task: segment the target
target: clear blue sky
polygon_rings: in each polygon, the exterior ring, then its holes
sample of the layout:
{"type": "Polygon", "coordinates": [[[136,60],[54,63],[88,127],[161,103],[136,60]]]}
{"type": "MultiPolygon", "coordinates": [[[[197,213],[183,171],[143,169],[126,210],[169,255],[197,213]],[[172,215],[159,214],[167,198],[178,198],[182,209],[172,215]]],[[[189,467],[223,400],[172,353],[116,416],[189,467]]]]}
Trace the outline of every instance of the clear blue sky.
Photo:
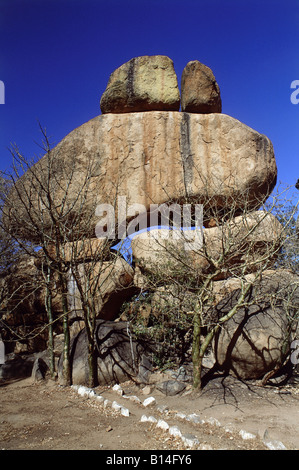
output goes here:
{"type": "Polygon", "coordinates": [[[123,63],[136,56],[162,54],[172,58],[180,82],[182,71],[188,61],[196,59],[212,68],[221,90],[223,111],[269,137],[273,142],[278,168],[278,178],[285,184],[295,184],[299,176],[299,105],[290,104],[291,82],[299,79],[299,0],[293,0],[75,0],[0,0],[0,79],[5,85],[5,104],[0,105],[0,170],[7,168],[11,161],[7,148],[14,141],[28,158],[41,151],[35,143],[42,141],[37,123],[38,119],[56,144],[75,127],[100,114],[99,101],[112,71],[123,63]]]}

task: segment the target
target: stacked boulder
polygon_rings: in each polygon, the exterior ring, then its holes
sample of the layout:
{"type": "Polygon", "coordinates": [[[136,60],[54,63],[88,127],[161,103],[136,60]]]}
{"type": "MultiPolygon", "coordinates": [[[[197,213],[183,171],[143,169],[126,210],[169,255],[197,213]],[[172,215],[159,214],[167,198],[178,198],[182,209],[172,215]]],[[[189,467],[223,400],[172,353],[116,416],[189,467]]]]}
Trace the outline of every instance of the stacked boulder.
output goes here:
{"type": "MultiPolygon", "coordinates": [[[[94,209],[96,204],[108,204],[113,206],[117,218],[119,196],[126,197],[127,206],[144,206],[146,213],[152,205],[173,202],[183,203],[187,200],[204,205],[205,226],[212,218],[207,206],[216,207],[226,212],[233,205],[238,209],[244,208],[245,203],[248,210],[254,210],[263,204],[276,184],[277,170],[272,143],[268,138],[228,115],[220,113],[221,101],[216,82],[211,72],[203,72],[199,61],[197,68],[186,66],[183,74],[186,87],[181,90],[182,104],[186,110],[192,107],[192,112],[179,112],[179,89],[172,61],[164,56],[134,58],[112,73],[101,99],[102,114],[92,119],[69,133],[52,151],[52,179],[59,181],[59,189],[53,195],[53,204],[61,202],[63,189],[67,187],[66,204],[79,212],[81,200],[77,200],[81,182],[91,171],[89,188],[84,205],[86,216],[86,236],[96,236],[89,231],[99,222],[94,209]],[[194,87],[191,95],[189,83],[191,79],[198,82],[198,88],[194,87]],[[69,181],[70,168],[74,174],[73,180],[69,181]],[[201,93],[205,89],[203,100],[201,93]],[[199,97],[196,101],[196,89],[199,97]]],[[[16,205],[12,210],[15,214],[14,220],[26,217],[24,210],[16,205]]],[[[43,156],[35,166],[36,172],[46,166],[47,156],[43,156]]],[[[43,222],[43,229],[51,226],[52,221],[45,212],[43,222]]],[[[127,214],[127,222],[132,219],[132,214],[127,214]]],[[[27,238],[34,237],[32,233],[26,233],[27,238]]],[[[38,206],[38,199],[31,204],[38,206]]]]}
{"type": "MultiPolygon", "coordinates": [[[[190,61],[183,70],[180,94],[177,78],[172,60],[165,56],[144,56],[132,59],[115,70],[111,75],[100,100],[101,114],[72,131],[52,151],[53,159],[52,172],[56,173],[61,188],[68,184],[66,204],[70,204],[75,212],[80,179],[84,179],[91,168],[89,192],[86,198],[82,219],[86,213],[86,237],[96,237],[90,233],[90,227],[97,227],[99,215],[95,208],[98,204],[113,206],[116,226],[118,216],[122,211],[119,202],[125,200],[126,206],[135,209],[124,213],[122,223],[129,224],[137,212],[147,218],[152,206],[175,202],[181,206],[187,202],[203,205],[203,220],[204,226],[203,241],[205,249],[217,252],[217,243],[221,243],[220,230],[214,219],[215,210],[222,215],[228,229],[241,231],[244,220],[239,214],[247,210],[246,227],[260,216],[259,209],[267,199],[276,184],[277,170],[272,143],[268,138],[230,116],[223,114],[220,90],[212,70],[198,61],[190,61]],[[76,178],[69,183],[66,176],[75,159],[76,178]],[[227,223],[226,214],[233,215],[227,223]]],[[[141,236],[135,235],[132,244],[133,256],[136,272],[143,271],[147,263],[155,258],[161,261],[161,243],[157,246],[153,231],[141,236]]],[[[252,237],[261,259],[268,246],[280,237],[281,227],[278,221],[270,215],[264,218],[252,237]]],[[[201,251],[197,253],[191,251],[190,260],[205,273],[210,269],[201,251]]],[[[99,318],[110,320],[117,317],[118,312],[99,308],[99,318]]],[[[17,204],[13,209],[16,213],[14,219],[24,220],[26,214],[17,204]]],[[[129,273],[127,287],[133,279],[132,268],[121,268],[129,273]]],[[[52,224],[46,213],[43,220],[43,229],[52,224]]],[[[36,164],[35,168],[42,168],[46,160],[46,155],[36,164]]],[[[59,204],[61,195],[53,193],[53,203],[59,204]]],[[[259,266],[253,250],[251,254],[252,265],[259,266]]],[[[230,276],[229,268],[218,281],[221,282],[230,276]]],[[[265,363],[264,372],[269,371],[269,363],[265,363]]],[[[29,232],[24,235],[29,239],[34,236],[29,232]]],[[[255,270],[248,268],[248,275],[255,270]]]]}
{"type": "Polygon", "coordinates": [[[109,79],[107,87],[101,98],[100,105],[102,114],[115,113],[131,113],[145,111],[179,111],[180,105],[180,95],[176,76],[172,60],[165,56],[146,56],[134,58],[121,66],[112,73],[109,79]]]}
{"type": "Polygon", "coordinates": [[[189,62],[186,66],[183,71],[181,83],[182,90],[181,99],[181,109],[183,112],[204,114],[213,113],[221,113],[222,109],[222,103],[220,94],[220,90],[213,73],[211,69],[198,61],[194,60],[189,62]]]}
{"type": "Polygon", "coordinates": [[[137,267],[141,270],[151,271],[151,267],[162,269],[165,275],[167,270],[171,271],[182,264],[179,254],[184,251],[184,262],[193,269],[202,277],[206,276],[213,269],[212,260],[216,260],[226,249],[226,255],[230,258],[226,263],[225,268],[213,280],[225,279],[231,277],[232,271],[235,276],[261,270],[266,259],[268,264],[275,262],[275,244],[280,242],[283,237],[283,227],[273,214],[261,210],[247,213],[241,216],[236,216],[219,226],[205,228],[201,233],[191,229],[178,232],[174,230],[170,232],[167,228],[154,229],[135,235],[132,241],[133,256],[137,267]],[[270,250],[271,260],[266,258],[270,250]],[[228,244],[227,248],[222,245],[228,244]],[[170,264],[166,263],[171,260],[170,264]]]}

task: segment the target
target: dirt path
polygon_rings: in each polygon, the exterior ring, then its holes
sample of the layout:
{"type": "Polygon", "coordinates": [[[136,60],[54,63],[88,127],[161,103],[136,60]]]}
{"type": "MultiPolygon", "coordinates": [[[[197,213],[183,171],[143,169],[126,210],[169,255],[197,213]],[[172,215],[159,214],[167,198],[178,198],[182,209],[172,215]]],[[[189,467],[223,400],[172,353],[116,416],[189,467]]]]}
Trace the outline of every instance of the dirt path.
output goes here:
{"type": "Polygon", "coordinates": [[[281,441],[287,449],[299,449],[299,388],[295,386],[287,386],[283,388],[248,386],[229,377],[225,379],[213,380],[203,391],[201,395],[196,397],[188,393],[182,396],[169,397],[154,389],[146,396],[143,390],[130,381],[121,385],[125,396],[121,396],[110,387],[99,387],[94,390],[106,400],[105,405],[97,399],[80,396],[77,390],[69,387],[64,388],[51,381],[34,383],[29,379],[8,384],[0,383],[0,449],[65,450],[150,450],[207,449],[269,449],[263,439],[265,432],[269,441],[281,441]],[[181,436],[176,437],[171,435],[168,429],[162,429],[157,426],[159,419],[162,427],[178,426],[181,436]],[[129,416],[122,416],[120,410],[111,408],[113,401],[129,410],[129,416]],[[242,430],[257,436],[251,439],[245,439],[238,433],[242,430]],[[150,397],[155,397],[155,403],[146,408],[143,404],[144,400],[150,397]],[[157,422],[141,421],[141,416],[156,418],[157,422]],[[138,396],[140,403],[133,401],[132,396],[138,396]],[[197,414],[190,419],[188,415],[197,414]],[[183,439],[182,435],[190,440],[183,439]]]}

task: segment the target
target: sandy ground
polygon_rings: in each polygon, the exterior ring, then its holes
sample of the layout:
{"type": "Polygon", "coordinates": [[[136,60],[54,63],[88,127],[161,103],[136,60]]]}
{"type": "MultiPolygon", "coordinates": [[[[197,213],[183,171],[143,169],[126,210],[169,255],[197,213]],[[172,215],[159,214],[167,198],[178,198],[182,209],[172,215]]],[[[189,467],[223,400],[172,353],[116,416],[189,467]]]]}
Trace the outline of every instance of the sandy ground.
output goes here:
{"type": "Polygon", "coordinates": [[[177,425],[182,434],[198,439],[193,450],[201,449],[268,450],[263,437],[267,436],[268,441],[281,441],[288,450],[299,450],[299,385],[294,384],[281,387],[249,385],[242,383],[231,377],[213,379],[199,395],[194,396],[191,392],[172,397],[166,396],[154,388],[145,390],[131,382],[121,384],[125,397],[119,395],[110,387],[97,387],[95,391],[109,401],[110,405],[114,401],[130,410],[129,417],[120,415],[120,411],[107,407],[94,398],[81,397],[76,390],[69,387],[62,387],[50,380],[34,383],[29,379],[8,383],[0,382],[0,449],[5,450],[158,450],[185,450],[189,448],[180,437],[170,436],[169,431],[157,428],[157,423],[141,422],[141,415],[154,416],[157,420],[162,419],[170,426],[177,425]],[[187,415],[195,413],[205,422],[193,423],[177,416],[178,411],[187,415]],[[155,398],[155,403],[149,407],[145,408],[142,401],[151,396],[155,398]],[[239,433],[241,430],[254,434],[255,438],[243,439],[239,433]],[[136,403],[127,397],[137,396],[142,403],[136,403]],[[215,417],[219,422],[206,422],[215,417]]]}

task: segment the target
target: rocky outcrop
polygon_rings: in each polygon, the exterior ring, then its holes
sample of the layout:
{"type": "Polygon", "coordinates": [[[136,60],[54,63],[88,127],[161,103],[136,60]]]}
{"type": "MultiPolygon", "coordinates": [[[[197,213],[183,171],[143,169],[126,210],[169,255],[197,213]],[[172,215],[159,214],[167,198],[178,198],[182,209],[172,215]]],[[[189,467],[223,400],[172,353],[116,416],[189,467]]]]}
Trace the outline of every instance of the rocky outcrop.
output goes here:
{"type": "Polygon", "coordinates": [[[26,378],[31,376],[34,363],[35,359],[33,356],[28,356],[14,355],[13,359],[9,357],[5,364],[0,365],[0,380],[8,381],[13,380],[18,380],[26,378]]]}
{"type": "Polygon", "coordinates": [[[229,277],[228,279],[224,279],[218,280],[213,283],[212,290],[212,308],[219,304],[223,299],[228,297],[235,291],[241,288],[242,282],[254,282],[255,277],[255,273],[250,273],[241,278],[239,277],[229,277]]]}
{"type": "MultiPolygon", "coordinates": [[[[173,62],[166,56],[142,56],[128,61],[112,73],[100,102],[102,114],[75,129],[22,176],[8,198],[3,219],[14,233],[24,239],[39,242],[41,230],[50,240],[60,223],[63,227],[63,234],[71,233],[69,241],[62,235],[60,243],[65,263],[77,263],[82,280],[92,265],[92,276],[100,285],[93,295],[100,318],[114,320],[123,301],[135,292],[135,287],[147,288],[142,271],[153,265],[162,271],[171,254],[170,273],[179,283],[180,257],[172,257],[178,247],[185,250],[184,264],[190,265],[190,276],[196,274],[198,280],[216,268],[218,279],[227,280],[227,284],[214,289],[207,319],[215,321],[236,305],[240,291],[240,275],[245,284],[255,280],[254,272],[264,277],[263,269],[270,266],[268,251],[274,256],[281,240],[282,228],[276,218],[259,210],[276,184],[277,170],[272,143],[268,138],[235,119],[222,113],[220,90],[212,70],[198,61],[190,61],[183,71],[181,87],[181,112],[179,112],[180,96],[173,62]],[[160,224],[153,215],[164,204],[175,203],[180,213],[183,204],[203,205],[203,239],[154,238],[162,230],[135,237],[132,242],[135,270],[121,260],[111,264],[111,243],[122,238],[127,224],[134,226],[134,218],[152,227],[160,224]],[[216,262],[224,247],[227,254],[220,270],[216,262]],[[110,241],[95,240],[106,232],[110,241]],[[53,218],[48,208],[57,210],[53,218]],[[40,183],[46,193],[40,193],[40,183]],[[224,289],[229,289],[224,299],[224,289]]],[[[289,317],[285,308],[286,296],[281,304],[270,302],[271,293],[278,296],[279,273],[263,278],[259,293],[255,283],[249,295],[257,295],[223,326],[217,338],[216,354],[219,367],[233,372],[243,378],[258,377],[283,363],[287,350],[285,346],[289,317]]],[[[132,362],[132,342],[123,341],[124,325],[98,323],[97,331],[100,375],[102,383],[121,380],[136,371],[132,362]]],[[[73,378],[76,383],[85,383],[87,371],[86,335],[83,329],[72,342],[73,378]]],[[[70,278],[69,305],[72,312],[71,322],[80,319],[81,303],[74,280],[70,278]]],[[[156,311],[168,304],[171,286],[165,285],[153,295],[151,308],[156,311]]],[[[180,297],[171,302],[173,307],[188,314],[197,298],[187,296],[182,303],[180,297]]],[[[53,248],[55,262],[56,244],[53,248]]]]}
{"type": "Polygon", "coordinates": [[[144,111],[178,111],[180,106],[180,95],[178,87],[177,79],[172,60],[165,56],[147,56],[137,57],[122,65],[111,74],[106,89],[101,97],[100,106],[103,114],[110,113],[130,113],[144,111]]]}
{"type": "Polygon", "coordinates": [[[60,142],[50,153],[39,160],[18,182],[19,198],[13,190],[6,209],[10,229],[24,238],[38,241],[40,231],[53,232],[53,220],[47,208],[48,195],[38,193],[37,180],[51,193],[52,207],[60,208],[64,200],[64,214],[56,213],[56,218],[63,218],[65,226],[76,226],[72,238],[95,238],[95,227],[99,217],[95,215],[97,204],[111,204],[116,218],[119,210],[118,197],[126,198],[127,207],[134,205],[135,209],[123,216],[127,222],[135,216],[136,208],[148,212],[152,204],[161,204],[176,200],[180,205],[186,201],[204,204],[204,222],[209,225],[213,210],[222,210],[223,215],[234,208],[236,212],[245,205],[249,211],[258,208],[267,198],[276,183],[277,169],[272,145],[269,139],[233,118],[220,113],[221,103],[219,88],[211,70],[196,60],[189,62],[184,70],[182,81],[183,112],[178,112],[180,97],[172,60],[165,56],[145,56],[132,59],[113,72],[101,100],[102,114],[75,129],[60,142]],[[23,205],[24,201],[31,205],[30,218],[23,205]]]}
{"type": "MultiPolygon", "coordinates": [[[[92,238],[84,238],[86,239],[77,240],[73,242],[67,242],[61,245],[60,250],[60,257],[67,263],[73,261],[80,262],[94,260],[99,259],[108,261],[111,257],[110,246],[109,240],[104,239],[92,238]]],[[[56,259],[56,248],[54,244],[49,244],[48,249],[49,255],[52,259],[56,259]]]]}
{"type": "Polygon", "coordinates": [[[183,112],[194,113],[221,113],[222,109],[222,103],[218,84],[211,69],[205,65],[196,60],[188,62],[182,73],[181,86],[181,109],[183,112]]]}
{"type": "Polygon", "coordinates": [[[251,272],[263,271],[265,264],[268,268],[274,262],[277,257],[278,250],[284,239],[284,228],[274,215],[265,211],[261,210],[252,212],[245,213],[230,220],[226,223],[222,225],[210,228],[204,230],[204,242],[208,259],[219,259],[222,254],[225,254],[224,260],[224,264],[226,268],[222,273],[222,279],[232,275],[236,276],[242,273],[243,276],[251,272]],[[240,271],[238,272],[237,266],[240,266],[240,271]]]}
{"type": "Polygon", "coordinates": [[[274,311],[270,307],[263,309],[254,308],[250,306],[247,314],[243,308],[233,316],[230,322],[225,326],[219,339],[216,346],[217,354],[217,362],[220,369],[224,369],[242,379],[260,379],[268,372],[282,366],[289,349],[284,354],[284,344],[287,332],[287,321],[286,316],[274,311]]]}

